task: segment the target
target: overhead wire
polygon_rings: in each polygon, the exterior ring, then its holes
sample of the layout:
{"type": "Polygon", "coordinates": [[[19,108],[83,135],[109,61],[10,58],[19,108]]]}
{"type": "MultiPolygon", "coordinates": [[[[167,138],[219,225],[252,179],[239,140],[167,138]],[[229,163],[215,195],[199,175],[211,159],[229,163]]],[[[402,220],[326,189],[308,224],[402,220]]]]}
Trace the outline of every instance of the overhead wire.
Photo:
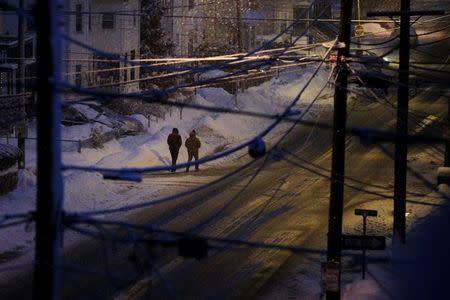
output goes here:
{"type": "MultiPolygon", "coordinates": [[[[71,37],[66,34],[62,34],[62,38],[68,42],[88,50],[109,58],[115,59],[127,64],[132,65],[139,66],[142,68],[149,69],[162,70],[183,71],[179,68],[171,68],[155,67],[151,65],[136,63],[120,54],[113,53],[96,48],[89,45],[83,42],[78,40],[71,37]]],[[[238,61],[253,55],[259,51],[262,50],[271,45],[294,26],[300,22],[296,21],[292,23],[279,33],[277,34],[271,39],[260,46],[235,59],[234,61],[238,61]]],[[[193,74],[204,71],[209,70],[220,68],[229,63],[229,62],[223,64],[216,64],[211,66],[205,67],[199,67],[191,69],[190,70],[193,74]]],[[[303,15],[313,7],[314,3],[319,0],[314,0],[309,6],[302,14],[303,15]]],[[[320,15],[321,15],[325,12],[323,11],[320,15]]],[[[320,16],[316,17],[317,20],[320,16]]]]}
{"type": "MultiPolygon", "coordinates": [[[[250,69],[263,66],[267,63],[263,63],[248,67],[226,75],[216,77],[209,79],[200,81],[204,84],[209,83],[235,75],[242,73],[250,69]]],[[[162,92],[168,93],[173,92],[182,88],[192,87],[199,84],[199,81],[194,84],[182,84],[162,92]]],[[[120,96],[124,98],[129,97],[134,97],[140,94],[132,93],[123,94],[120,96]]],[[[161,91],[150,90],[146,92],[140,93],[142,95],[160,93],[161,91]]],[[[286,46],[284,52],[289,50],[297,41],[301,36],[298,36],[291,45],[286,46]]],[[[114,97],[116,98],[119,96],[116,94],[110,93],[104,96],[114,97]]],[[[79,101],[88,101],[95,100],[91,97],[86,99],[85,99],[79,101]]],[[[267,64],[269,64],[276,60],[273,57],[267,64]]],[[[80,88],[72,86],[72,89],[76,90],[80,90],[80,88]]],[[[303,34],[305,34],[309,27],[304,30],[303,34]]],[[[284,54],[282,53],[278,54],[278,57],[284,54]]],[[[322,15],[325,11],[325,8],[321,13],[322,15]]],[[[312,22],[309,26],[313,26],[312,22]]],[[[70,86],[70,85],[66,83],[66,86],[70,86]]],[[[90,94],[95,93],[91,91],[90,94]]],[[[96,96],[101,96],[100,94],[96,96]]],[[[87,91],[84,92],[87,93],[87,91]]]]}
{"type": "MultiPolygon", "coordinates": [[[[158,200],[147,202],[149,203],[131,205],[116,209],[108,210],[102,210],[95,212],[81,212],[82,215],[86,215],[107,214],[127,211],[139,208],[146,206],[154,205],[157,203],[161,203],[174,200],[179,197],[170,196],[158,200]]],[[[197,188],[190,192],[198,191],[205,189],[210,186],[226,179],[236,174],[248,166],[254,163],[254,160],[242,167],[202,187],[197,188]]],[[[322,92],[324,88],[322,89],[316,98],[309,105],[298,119],[294,123],[290,128],[290,129],[285,132],[280,140],[284,139],[297,124],[301,124],[301,120],[311,108],[314,103],[322,92]]],[[[298,101],[303,93],[306,87],[303,87],[295,99],[298,101]]],[[[329,50],[324,56],[325,58],[331,50],[332,45],[329,50]]],[[[186,193],[184,192],[179,195],[186,195],[186,193]]],[[[321,68],[321,63],[317,69],[317,70],[321,68]]],[[[314,78],[315,74],[310,77],[314,78]]],[[[297,101],[294,101],[294,106],[297,101]]],[[[306,86],[310,84],[307,82],[306,86]]],[[[177,166],[178,169],[181,166],[177,166]]]]}
{"type": "MultiPolygon", "coordinates": [[[[277,58],[282,56],[286,51],[290,50],[291,47],[295,46],[296,42],[305,34],[306,34],[309,28],[315,24],[312,21],[305,29],[300,36],[296,37],[296,38],[292,43],[285,47],[283,51],[270,59],[266,62],[247,67],[226,75],[221,76],[217,76],[209,79],[203,80],[200,82],[205,84],[229,77],[230,76],[240,74],[250,69],[264,66],[271,63],[275,62],[277,58]]],[[[182,84],[165,91],[166,93],[175,91],[181,88],[185,88],[194,86],[196,84],[182,84]]],[[[248,56],[263,49],[265,45],[268,45],[271,41],[271,43],[276,40],[276,37],[270,41],[264,45],[246,54],[248,56]]],[[[195,71],[181,71],[184,72],[182,75],[198,73],[199,69],[195,71]]],[[[317,19],[326,11],[325,7],[316,18],[317,19]]],[[[236,61],[242,60],[246,56],[244,55],[236,59],[236,61]]],[[[151,91],[145,92],[140,94],[155,93],[155,91],[151,91]]],[[[213,65],[215,69],[219,66],[217,64],[213,65]]],[[[225,63],[230,65],[233,61],[225,63]]],[[[77,87],[73,87],[73,89],[77,90],[77,87]]],[[[122,97],[127,97],[127,95],[122,95],[122,97]]],[[[211,64],[209,68],[211,71],[211,64]]],[[[68,83],[66,86],[70,86],[68,83]]],[[[92,100],[89,97],[88,100],[92,100]]],[[[223,65],[224,64],[218,64],[223,65]]]]}
{"type": "MultiPolygon", "coordinates": [[[[291,103],[278,118],[275,119],[273,123],[264,130],[257,135],[257,137],[263,138],[279,124],[283,121],[283,119],[291,114],[291,111],[300,99],[301,96],[320,69],[323,63],[324,62],[320,62],[318,66],[314,71],[308,80],[305,84],[300,92],[291,103]]],[[[236,146],[231,149],[222,152],[205,158],[200,159],[197,163],[202,164],[218,159],[231,154],[240,150],[246,147],[252,143],[255,139],[252,139],[242,144],[237,146],[236,146]]],[[[61,168],[64,170],[70,170],[68,169],[76,170],[92,172],[101,172],[120,171],[115,169],[100,168],[79,166],[73,165],[66,165],[61,168]]],[[[129,172],[133,173],[140,172],[152,172],[166,170],[170,169],[166,166],[158,166],[160,167],[137,168],[126,168],[121,170],[120,172],[129,172]]],[[[195,163],[185,163],[174,166],[177,168],[182,168],[190,166],[195,163]]],[[[332,44],[325,55],[327,56],[331,51],[333,45],[332,44]]]]}
{"type": "MultiPolygon", "coordinates": [[[[293,105],[287,108],[281,117],[277,118],[273,124],[266,130],[258,136],[263,137],[266,135],[276,126],[281,122],[283,118],[289,115],[291,109],[299,99],[298,97],[294,102],[293,105]]],[[[249,145],[252,141],[248,141],[250,142],[245,143],[227,151],[224,151],[220,156],[221,157],[228,155],[232,153],[240,150],[249,145]]],[[[94,93],[98,96],[104,95],[105,96],[114,97],[118,97],[119,94],[110,93],[106,94],[105,92],[101,92],[85,91],[78,87],[73,87],[72,85],[72,89],[89,93],[94,93]]],[[[214,157],[200,159],[198,163],[203,163],[208,161],[218,159],[219,155],[214,155],[218,158],[212,158],[214,157]]],[[[164,165],[163,167],[155,167],[150,169],[146,168],[146,172],[149,172],[150,170],[159,171],[167,169],[164,165]]],[[[177,165],[178,168],[182,167],[186,167],[194,163],[185,163],[187,164],[177,165]]],[[[310,79],[307,84],[312,80],[314,75],[318,72],[319,68],[317,68],[313,75],[310,79]]],[[[73,166],[67,167],[63,167],[63,170],[71,169],[73,166]]],[[[119,97],[126,97],[131,95],[129,94],[127,95],[122,95],[119,97]]],[[[327,52],[327,55],[331,51],[331,47],[327,52]]],[[[285,49],[286,50],[290,49],[288,45],[285,49]]],[[[318,65],[321,66],[323,62],[318,65]]],[[[303,93],[305,86],[301,93],[303,93]]],[[[82,169],[76,168],[80,171],[82,169]]],[[[295,40],[293,44],[295,44],[295,40]]],[[[137,95],[133,95],[137,97],[137,95]]]]}
{"type": "MultiPolygon", "coordinates": [[[[233,244],[244,245],[254,247],[271,247],[271,245],[264,244],[258,243],[259,244],[244,241],[234,240],[228,240],[220,239],[222,240],[214,239],[214,241],[219,242],[221,242],[233,244]]],[[[276,246],[272,245],[273,249],[278,249],[293,251],[294,253],[294,250],[300,252],[299,248],[286,247],[280,246],[279,245],[275,247],[276,246]]],[[[213,240],[212,238],[208,238],[209,240],[213,240]]],[[[119,224],[115,224],[113,225],[117,225],[119,224]]],[[[174,232],[170,233],[173,234],[173,233],[174,232]]],[[[307,250],[310,251],[312,250],[307,250]]]]}

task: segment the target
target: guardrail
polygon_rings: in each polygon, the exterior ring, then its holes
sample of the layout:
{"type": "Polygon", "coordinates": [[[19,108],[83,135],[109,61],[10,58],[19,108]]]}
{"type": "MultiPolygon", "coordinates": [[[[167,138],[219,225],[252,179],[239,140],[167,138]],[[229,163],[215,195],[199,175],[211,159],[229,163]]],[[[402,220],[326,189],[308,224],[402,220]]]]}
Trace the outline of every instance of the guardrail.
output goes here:
{"type": "MultiPolygon", "coordinates": [[[[11,143],[8,141],[12,140],[16,140],[20,139],[27,140],[33,140],[37,141],[38,140],[37,137],[27,137],[13,136],[3,135],[5,136],[0,136],[0,140],[1,140],[5,139],[7,144],[11,143]]],[[[63,139],[58,140],[61,142],[65,142],[77,144],[77,152],[80,153],[81,153],[82,145],[82,140],[77,140],[63,139]]]]}

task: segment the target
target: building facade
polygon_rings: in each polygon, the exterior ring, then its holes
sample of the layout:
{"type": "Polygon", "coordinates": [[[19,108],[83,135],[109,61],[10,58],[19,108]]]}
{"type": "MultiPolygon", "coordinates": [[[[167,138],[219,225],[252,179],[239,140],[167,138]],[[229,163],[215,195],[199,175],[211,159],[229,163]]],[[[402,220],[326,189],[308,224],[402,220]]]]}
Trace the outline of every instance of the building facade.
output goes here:
{"type": "MultiPolygon", "coordinates": [[[[313,18],[324,9],[325,11],[321,18],[333,18],[339,15],[339,1],[318,1],[311,10],[307,10],[312,0],[219,0],[215,1],[207,0],[164,0],[165,14],[162,24],[166,38],[174,44],[173,51],[173,56],[196,56],[225,54],[251,50],[261,45],[283,31],[297,18],[301,17],[306,19],[313,18]]],[[[298,23],[277,40],[278,43],[284,43],[289,41],[298,34],[302,33],[309,23],[307,21],[298,23]]],[[[306,43],[310,40],[306,37],[301,41],[306,43]]]]}
{"type": "Polygon", "coordinates": [[[130,92],[139,90],[139,67],[134,67],[106,55],[101,52],[113,53],[132,60],[140,58],[140,0],[66,0],[66,6],[69,12],[65,17],[65,31],[71,37],[100,51],[94,51],[69,42],[64,45],[65,68],[63,77],[72,84],[119,92],[130,92]]]}
{"type": "MultiPolygon", "coordinates": [[[[26,22],[24,39],[25,53],[25,57],[20,57],[19,48],[19,19],[17,15],[14,11],[10,11],[0,10],[0,95],[15,95],[18,91],[17,84],[20,74],[18,69],[19,67],[19,61],[23,62],[25,66],[25,74],[21,75],[26,79],[27,83],[32,79],[35,74],[36,52],[36,37],[32,22],[26,22]]],[[[25,1],[25,9],[31,9],[33,2],[30,0],[25,1]]],[[[31,92],[31,85],[26,83],[25,88],[25,92],[31,92]]],[[[8,1],[12,5],[17,5],[17,1],[8,1]]]]}
{"type": "Polygon", "coordinates": [[[258,1],[246,0],[220,0],[216,1],[206,0],[164,0],[165,14],[162,21],[162,27],[165,32],[165,37],[174,45],[172,49],[172,55],[177,56],[197,56],[217,54],[234,53],[245,47],[246,41],[245,29],[242,20],[237,16],[242,16],[247,9],[255,7],[258,1]]]}

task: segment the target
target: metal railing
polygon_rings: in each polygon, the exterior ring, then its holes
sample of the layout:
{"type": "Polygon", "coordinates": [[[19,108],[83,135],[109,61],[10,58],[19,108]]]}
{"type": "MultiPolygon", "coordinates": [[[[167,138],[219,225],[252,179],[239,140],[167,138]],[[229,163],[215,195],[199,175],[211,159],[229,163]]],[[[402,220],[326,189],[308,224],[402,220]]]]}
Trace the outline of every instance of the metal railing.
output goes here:
{"type": "MultiPolygon", "coordinates": [[[[32,140],[36,141],[38,140],[37,137],[26,137],[14,136],[2,135],[4,136],[0,136],[0,141],[5,140],[6,140],[6,144],[10,144],[10,140],[19,140],[17,139],[32,140]]],[[[76,140],[64,139],[60,139],[59,142],[73,143],[77,145],[77,152],[80,153],[81,153],[82,145],[82,140],[76,140]]]]}

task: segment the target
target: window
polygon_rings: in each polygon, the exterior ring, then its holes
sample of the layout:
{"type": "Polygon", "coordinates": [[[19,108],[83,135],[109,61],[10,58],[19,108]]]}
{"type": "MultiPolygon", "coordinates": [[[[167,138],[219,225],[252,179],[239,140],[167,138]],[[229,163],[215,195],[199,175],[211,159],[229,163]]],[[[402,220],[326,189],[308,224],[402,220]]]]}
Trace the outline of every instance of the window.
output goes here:
{"type": "Polygon", "coordinates": [[[89,6],[89,10],[88,21],[88,26],[90,32],[92,29],[92,10],[91,6],[89,6]]]}
{"type": "Polygon", "coordinates": [[[288,17],[288,13],[286,12],[278,12],[278,18],[280,19],[279,24],[279,32],[282,32],[287,28],[289,24],[288,17]]]}
{"type": "Polygon", "coordinates": [[[4,49],[0,50],[0,62],[2,63],[6,63],[6,59],[8,55],[6,50],[2,50],[4,49]]]}
{"type": "MultiPolygon", "coordinates": [[[[309,11],[308,7],[294,7],[293,11],[294,19],[305,19],[309,18],[309,15],[308,11],[309,11]]],[[[293,27],[294,34],[297,35],[301,34],[305,29],[308,25],[308,23],[303,21],[301,22],[297,21],[295,25],[293,27]]]]}
{"type": "Polygon", "coordinates": [[[76,67],[75,82],[76,86],[81,86],[82,82],[82,77],[81,72],[82,68],[80,64],[76,65],[76,67]]]}
{"type": "Polygon", "coordinates": [[[113,13],[106,13],[102,14],[102,28],[105,29],[114,29],[115,22],[114,15],[113,13]]]}
{"type": "Polygon", "coordinates": [[[190,33],[189,31],[188,42],[188,55],[190,56],[194,54],[194,47],[195,33],[196,32],[192,31],[190,33]]]}
{"type": "MultiPolygon", "coordinates": [[[[35,18],[25,18],[26,26],[26,30],[29,31],[34,31],[36,30],[35,23],[35,18]]],[[[27,6],[26,6],[29,11],[35,11],[35,5],[30,3],[28,3],[27,6]]]]}
{"type": "Polygon", "coordinates": [[[6,95],[7,93],[8,77],[6,72],[0,72],[0,94],[2,95],[6,95]]]}
{"type": "Polygon", "coordinates": [[[120,68],[120,62],[116,61],[112,61],[110,58],[99,55],[94,55],[93,58],[96,62],[94,66],[94,70],[98,71],[105,70],[100,72],[96,72],[96,84],[102,84],[116,82],[120,81],[121,77],[120,68]]]}
{"type": "MultiPolygon", "coordinates": [[[[128,79],[128,73],[127,64],[124,65],[125,68],[123,74],[123,80],[125,83],[128,79]]],[[[125,59],[128,59],[128,55],[129,54],[125,53],[125,59]]]]}
{"type": "Polygon", "coordinates": [[[189,9],[193,9],[195,5],[195,0],[189,0],[189,6],[188,4],[189,9]]]}
{"type": "MultiPolygon", "coordinates": [[[[135,68],[131,68],[130,73],[130,80],[134,80],[135,78],[135,68]]],[[[130,60],[135,60],[136,58],[136,51],[134,50],[133,49],[130,53],[130,60]]]]}
{"type": "Polygon", "coordinates": [[[75,24],[76,28],[76,32],[78,33],[82,32],[82,25],[83,21],[82,12],[82,6],[81,4],[77,4],[76,7],[76,20],[75,24]]]}

